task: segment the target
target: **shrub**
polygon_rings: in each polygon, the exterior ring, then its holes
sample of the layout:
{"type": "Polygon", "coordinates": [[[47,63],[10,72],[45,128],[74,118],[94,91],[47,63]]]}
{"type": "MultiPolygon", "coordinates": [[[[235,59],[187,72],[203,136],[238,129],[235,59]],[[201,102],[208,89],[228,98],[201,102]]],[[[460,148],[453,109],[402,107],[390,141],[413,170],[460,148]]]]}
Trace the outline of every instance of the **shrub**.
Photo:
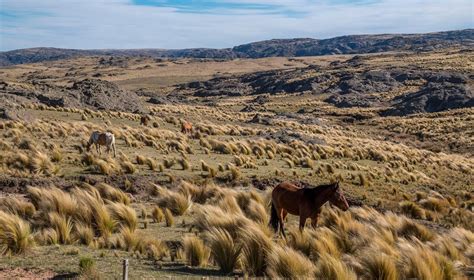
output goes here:
{"type": "Polygon", "coordinates": [[[193,235],[188,235],[183,238],[183,245],[185,256],[187,261],[190,266],[205,266],[208,260],[210,251],[204,244],[202,240],[197,237],[193,235]]]}
{"type": "Polygon", "coordinates": [[[239,259],[240,252],[242,248],[240,244],[236,244],[232,237],[227,230],[223,229],[215,228],[211,228],[208,234],[208,239],[211,252],[213,258],[220,268],[223,273],[229,273],[233,271],[236,266],[239,259]]]}
{"type": "Polygon", "coordinates": [[[292,249],[287,247],[274,246],[271,254],[269,254],[267,271],[270,278],[297,279],[307,279],[314,278],[315,268],[311,261],[303,255],[292,249]]]}

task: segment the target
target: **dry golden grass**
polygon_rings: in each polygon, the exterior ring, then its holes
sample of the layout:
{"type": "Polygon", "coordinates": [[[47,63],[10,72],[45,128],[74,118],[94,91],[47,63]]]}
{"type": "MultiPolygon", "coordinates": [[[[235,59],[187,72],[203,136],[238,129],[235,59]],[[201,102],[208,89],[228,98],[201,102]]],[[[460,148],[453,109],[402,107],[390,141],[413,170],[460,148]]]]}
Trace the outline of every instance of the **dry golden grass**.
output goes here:
{"type": "Polygon", "coordinates": [[[187,263],[191,266],[206,266],[209,258],[210,253],[209,249],[199,237],[188,235],[183,238],[183,244],[184,252],[187,263]]]}
{"type": "Polygon", "coordinates": [[[239,259],[242,246],[241,244],[235,242],[230,233],[224,229],[215,228],[211,228],[207,235],[207,241],[209,244],[210,249],[213,260],[216,262],[222,272],[229,273],[233,271],[237,266],[239,259]]]}
{"type": "Polygon", "coordinates": [[[174,225],[174,218],[171,211],[170,210],[166,208],[164,211],[164,216],[165,222],[167,227],[170,227],[174,225]]]}
{"type": "Polygon", "coordinates": [[[315,271],[315,267],[310,260],[300,253],[288,247],[284,247],[274,246],[270,254],[269,253],[267,273],[270,277],[274,279],[278,278],[289,279],[310,279],[314,277],[315,271]]]}
{"type": "Polygon", "coordinates": [[[132,232],[136,229],[138,224],[138,220],[134,209],[124,204],[117,202],[112,202],[108,204],[108,208],[113,218],[117,221],[124,227],[128,228],[132,232]]]}
{"type": "Polygon", "coordinates": [[[34,245],[33,235],[31,234],[31,230],[29,224],[18,216],[1,211],[0,212],[0,254],[17,254],[25,252],[32,248],[34,245]]]}

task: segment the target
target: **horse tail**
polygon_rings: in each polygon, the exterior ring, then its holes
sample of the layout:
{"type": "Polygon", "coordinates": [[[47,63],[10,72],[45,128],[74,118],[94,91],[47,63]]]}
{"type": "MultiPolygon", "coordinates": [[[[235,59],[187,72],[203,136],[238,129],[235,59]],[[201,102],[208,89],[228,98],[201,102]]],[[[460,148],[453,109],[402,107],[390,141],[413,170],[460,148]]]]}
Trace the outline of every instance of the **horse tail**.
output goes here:
{"type": "Polygon", "coordinates": [[[273,201],[271,204],[271,212],[270,221],[269,223],[275,231],[278,231],[279,223],[280,223],[277,211],[275,207],[273,201]]]}

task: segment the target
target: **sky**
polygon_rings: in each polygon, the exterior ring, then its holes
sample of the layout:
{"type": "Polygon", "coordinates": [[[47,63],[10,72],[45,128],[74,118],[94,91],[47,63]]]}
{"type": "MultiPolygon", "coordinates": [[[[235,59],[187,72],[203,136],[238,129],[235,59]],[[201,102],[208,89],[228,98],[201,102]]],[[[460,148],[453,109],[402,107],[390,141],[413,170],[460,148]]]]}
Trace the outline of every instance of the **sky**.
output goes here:
{"type": "Polygon", "coordinates": [[[50,47],[84,49],[163,48],[169,49],[202,47],[215,48],[224,48],[256,41],[279,38],[309,37],[321,39],[344,35],[392,33],[419,33],[474,28],[474,9],[472,0],[187,0],[0,0],[0,51],[34,47],[50,47]]]}

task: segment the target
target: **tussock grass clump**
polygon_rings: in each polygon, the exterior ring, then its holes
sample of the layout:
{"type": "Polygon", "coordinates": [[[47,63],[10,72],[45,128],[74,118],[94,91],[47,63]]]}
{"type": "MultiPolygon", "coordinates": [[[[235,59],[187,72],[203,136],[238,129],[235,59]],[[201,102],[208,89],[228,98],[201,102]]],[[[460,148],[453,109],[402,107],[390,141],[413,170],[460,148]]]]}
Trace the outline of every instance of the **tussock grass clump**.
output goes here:
{"type": "Polygon", "coordinates": [[[105,183],[100,183],[95,186],[99,192],[102,198],[104,198],[114,202],[119,202],[129,206],[130,203],[130,199],[128,195],[119,189],[105,183]]]}
{"type": "Polygon", "coordinates": [[[46,214],[50,212],[56,212],[59,214],[71,216],[76,214],[77,206],[77,202],[76,198],[65,192],[55,187],[47,188],[28,187],[27,190],[28,195],[31,201],[37,210],[41,210],[42,212],[46,214]]]}
{"type": "Polygon", "coordinates": [[[51,212],[50,214],[49,212],[49,222],[51,226],[56,232],[57,237],[60,244],[71,244],[72,240],[72,236],[73,224],[72,220],[70,217],[68,218],[62,215],[55,212],[51,212]]]}
{"type": "Polygon", "coordinates": [[[96,169],[96,171],[100,174],[107,175],[111,175],[114,171],[114,170],[113,166],[108,163],[107,161],[100,159],[94,159],[93,164],[93,165],[96,169]]]}
{"type": "Polygon", "coordinates": [[[192,235],[188,235],[183,238],[183,245],[185,257],[187,261],[190,266],[206,266],[209,258],[210,252],[209,248],[205,246],[204,242],[196,236],[192,235]]]}
{"type": "Polygon", "coordinates": [[[315,267],[310,260],[300,253],[288,247],[274,246],[271,253],[269,254],[267,271],[268,275],[272,278],[294,279],[309,278],[313,278],[315,271],[315,267]]]}
{"type": "Polygon", "coordinates": [[[422,241],[432,241],[434,238],[434,234],[426,227],[420,224],[413,222],[409,220],[404,220],[400,226],[398,230],[398,234],[402,236],[407,238],[412,237],[412,236],[417,238],[422,241]]]}
{"type": "Polygon", "coordinates": [[[94,231],[92,227],[91,226],[80,223],[76,223],[75,225],[74,238],[76,240],[81,244],[88,246],[91,245],[94,239],[94,231]]]}
{"type": "Polygon", "coordinates": [[[53,163],[52,163],[47,154],[37,151],[30,157],[30,165],[31,171],[37,174],[41,174],[49,176],[55,174],[58,170],[53,163]]]}
{"type": "Polygon", "coordinates": [[[242,270],[250,276],[263,276],[267,268],[269,255],[271,252],[274,245],[270,237],[263,232],[258,226],[251,224],[241,229],[242,241],[243,245],[241,262],[242,262],[242,270]]]}
{"type": "Polygon", "coordinates": [[[62,160],[64,156],[62,152],[59,148],[55,148],[51,153],[51,160],[54,162],[58,162],[62,161],[62,160]]]}
{"type": "Polygon", "coordinates": [[[28,223],[16,215],[0,211],[0,254],[17,254],[25,252],[32,248],[34,245],[34,240],[28,223]]]}
{"type": "Polygon", "coordinates": [[[174,218],[171,211],[170,210],[166,208],[164,211],[164,215],[165,221],[167,227],[170,227],[174,225],[174,218]]]}
{"type": "Polygon", "coordinates": [[[208,240],[212,256],[214,260],[217,264],[222,272],[229,273],[233,271],[236,267],[239,260],[240,253],[242,248],[241,244],[236,243],[228,231],[224,229],[215,228],[211,228],[207,235],[207,240],[208,240]]]}
{"type": "Polygon", "coordinates": [[[163,162],[163,166],[167,169],[169,169],[173,167],[176,163],[176,159],[164,159],[163,162]]]}
{"type": "Polygon", "coordinates": [[[260,203],[255,201],[256,200],[251,200],[246,211],[245,212],[248,218],[249,218],[254,221],[262,224],[266,224],[269,220],[269,217],[264,206],[260,203]]]}
{"type": "Polygon", "coordinates": [[[441,212],[445,209],[449,207],[449,202],[446,200],[432,197],[428,197],[430,198],[420,200],[419,203],[421,204],[423,208],[437,212],[441,212]]]}
{"type": "Polygon", "coordinates": [[[150,170],[154,171],[158,170],[158,166],[157,162],[153,159],[151,158],[146,158],[144,162],[149,168],[150,170]]]}
{"type": "Polygon", "coordinates": [[[129,174],[134,174],[137,170],[137,169],[133,163],[127,160],[122,160],[120,163],[122,169],[124,173],[129,174]]]}
{"type": "Polygon", "coordinates": [[[237,167],[233,166],[230,166],[229,168],[230,174],[229,179],[230,181],[234,181],[238,180],[241,176],[241,172],[240,171],[237,167]]]}
{"type": "Polygon", "coordinates": [[[182,158],[177,160],[178,164],[181,166],[182,170],[188,170],[190,169],[190,165],[189,161],[184,158],[182,158]]]}
{"type": "Polygon", "coordinates": [[[107,206],[112,216],[115,220],[120,222],[122,225],[122,227],[126,227],[132,231],[133,231],[137,228],[138,220],[134,209],[124,204],[116,202],[112,202],[107,205],[107,206]]]}
{"type": "Polygon", "coordinates": [[[17,215],[23,218],[32,218],[36,211],[36,210],[33,204],[29,202],[22,199],[20,199],[16,197],[11,196],[1,199],[0,200],[0,210],[4,210],[6,212],[17,215]]]}
{"type": "Polygon", "coordinates": [[[145,157],[141,155],[138,155],[137,154],[136,159],[137,164],[141,165],[145,164],[146,160],[146,158],[145,157]]]}
{"type": "Polygon", "coordinates": [[[97,270],[95,260],[90,257],[86,256],[85,257],[81,257],[79,261],[79,270],[82,277],[86,279],[92,279],[96,280],[97,279],[101,279],[99,272],[97,270]]]}
{"type": "Polygon", "coordinates": [[[180,192],[176,192],[170,191],[162,187],[156,186],[155,187],[160,197],[158,203],[160,207],[166,208],[172,211],[174,215],[182,215],[189,210],[192,204],[191,197],[180,192]]]}
{"type": "Polygon", "coordinates": [[[155,206],[152,211],[152,216],[153,222],[158,223],[162,222],[164,218],[164,214],[161,208],[157,206],[155,206]]]}
{"type": "Polygon", "coordinates": [[[324,253],[319,256],[319,260],[316,264],[316,279],[333,280],[356,280],[357,278],[355,272],[350,269],[344,262],[328,254],[324,253]]]}
{"type": "Polygon", "coordinates": [[[426,214],[425,212],[420,206],[413,202],[409,201],[404,201],[400,203],[400,208],[402,212],[403,213],[413,218],[418,219],[426,219],[426,214]]]}
{"type": "Polygon", "coordinates": [[[393,256],[389,256],[385,254],[377,252],[370,252],[362,259],[362,266],[364,270],[364,279],[374,279],[395,280],[399,279],[398,271],[395,260],[393,256]]]}
{"type": "Polygon", "coordinates": [[[445,257],[436,252],[421,244],[411,244],[405,243],[401,245],[401,251],[403,254],[401,263],[403,268],[403,272],[406,279],[412,278],[419,279],[458,279],[459,274],[452,262],[445,257]]]}

